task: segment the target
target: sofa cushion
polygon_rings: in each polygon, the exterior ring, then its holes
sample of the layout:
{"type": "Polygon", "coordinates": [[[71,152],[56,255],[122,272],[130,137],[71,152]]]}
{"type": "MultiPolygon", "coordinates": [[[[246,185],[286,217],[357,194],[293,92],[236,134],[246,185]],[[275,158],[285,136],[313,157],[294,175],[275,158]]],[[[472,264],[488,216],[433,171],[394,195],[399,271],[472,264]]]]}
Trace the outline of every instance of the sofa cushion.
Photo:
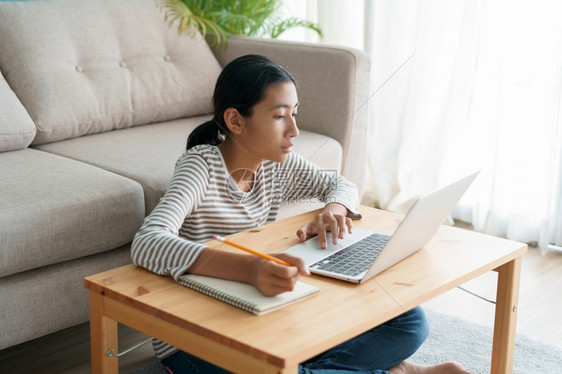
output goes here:
{"type": "Polygon", "coordinates": [[[185,151],[186,141],[189,134],[196,126],[209,118],[210,117],[195,117],[145,126],[141,126],[62,141],[36,146],[37,149],[81,161],[107,170],[134,180],[140,184],[144,191],[146,214],[152,211],[167,188],[173,174],[175,163],[181,154],[185,151]]]}
{"type": "MultiPolygon", "coordinates": [[[[185,150],[186,141],[189,134],[196,126],[207,120],[206,116],[177,120],[94,135],[58,142],[36,146],[38,149],[67,157],[100,167],[134,180],[141,184],[144,190],[145,198],[146,214],[150,213],[163,195],[172,177],[177,159],[185,150]]],[[[332,139],[322,135],[302,130],[295,142],[295,151],[327,169],[340,171],[342,155],[342,149],[339,143],[332,139]]]]}
{"type": "Polygon", "coordinates": [[[25,148],[31,143],[35,135],[36,129],[35,125],[23,106],[5,80],[2,74],[0,74],[0,152],[10,151],[25,148]]]}
{"type": "Polygon", "coordinates": [[[51,264],[113,249],[130,242],[142,223],[144,216],[144,204],[142,188],[138,183],[96,167],[30,148],[0,154],[0,169],[3,175],[0,179],[0,226],[2,230],[0,237],[0,277],[51,264]]]}
{"type": "Polygon", "coordinates": [[[300,134],[294,141],[294,151],[319,166],[327,170],[332,171],[338,175],[341,171],[343,153],[341,144],[335,140],[327,136],[306,130],[300,130],[300,134]]]}
{"type": "MultiPolygon", "coordinates": [[[[89,316],[88,292],[84,285],[84,277],[131,263],[130,246],[128,245],[115,250],[47,266],[31,271],[23,272],[6,277],[0,278],[0,312],[0,332],[0,350],[13,345],[87,321],[89,316]]],[[[39,372],[26,365],[25,372],[39,372]]]]}
{"type": "Polygon", "coordinates": [[[37,134],[33,143],[38,144],[100,132],[211,112],[211,99],[215,82],[221,69],[205,41],[200,35],[193,37],[178,34],[177,27],[170,26],[154,0],[135,0],[134,6],[127,0],[51,0],[45,1],[0,2],[0,68],[9,84],[20,99],[37,125],[37,134]]]}

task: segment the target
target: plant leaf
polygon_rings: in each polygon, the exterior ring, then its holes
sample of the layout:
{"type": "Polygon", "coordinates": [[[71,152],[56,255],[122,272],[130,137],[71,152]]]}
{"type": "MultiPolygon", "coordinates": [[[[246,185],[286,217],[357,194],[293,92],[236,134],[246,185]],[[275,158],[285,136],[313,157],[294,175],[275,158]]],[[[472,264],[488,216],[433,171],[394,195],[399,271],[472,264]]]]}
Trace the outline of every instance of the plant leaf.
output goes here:
{"type": "Polygon", "coordinates": [[[161,10],[165,10],[165,20],[172,24],[178,23],[178,33],[182,34],[195,35],[199,33],[208,40],[213,40],[215,44],[225,43],[229,34],[277,37],[287,30],[294,27],[304,27],[312,30],[322,37],[322,32],[319,26],[311,22],[294,17],[284,18],[279,17],[279,10],[283,4],[282,0],[155,0],[159,6],[161,10]]]}
{"type": "Polygon", "coordinates": [[[292,18],[285,19],[275,24],[270,28],[269,33],[272,38],[276,38],[280,36],[284,32],[292,28],[299,27],[304,27],[310,29],[314,31],[322,38],[324,34],[318,25],[309,21],[300,19],[299,18],[291,17],[292,18]]]}

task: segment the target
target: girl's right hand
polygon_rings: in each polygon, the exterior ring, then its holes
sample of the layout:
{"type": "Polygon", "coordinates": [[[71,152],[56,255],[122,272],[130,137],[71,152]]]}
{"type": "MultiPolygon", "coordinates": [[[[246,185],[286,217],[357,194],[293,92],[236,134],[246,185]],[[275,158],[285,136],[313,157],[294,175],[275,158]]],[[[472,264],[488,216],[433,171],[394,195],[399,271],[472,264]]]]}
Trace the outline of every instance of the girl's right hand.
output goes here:
{"type": "Polygon", "coordinates": [[[273,256],[281,259],[294,265],[294,266],[287,266],[278,264],[273,261],[257,258],[252,277],[252,283],[264,296],[274,296],[283,292],[292,291],[301,274],[306,275],[310,274],[304,262],[301,258],[295,257],[288,254],[274,254],[273,256]]]}

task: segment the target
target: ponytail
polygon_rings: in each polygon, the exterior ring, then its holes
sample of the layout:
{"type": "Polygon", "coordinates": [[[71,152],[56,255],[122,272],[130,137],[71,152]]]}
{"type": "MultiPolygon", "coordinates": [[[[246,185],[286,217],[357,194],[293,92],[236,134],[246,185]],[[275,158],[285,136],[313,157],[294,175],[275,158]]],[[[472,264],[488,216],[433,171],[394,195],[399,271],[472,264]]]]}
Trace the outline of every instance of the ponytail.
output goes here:
{"type": "Polygon", "coordinates": [[[220,126],[214,116],[211,120],[204,123],[200,125],[191,132],[187,140],[186,151],[193,147],[201,144],[218,145],[224,141],[225,135],[220,126]]]}

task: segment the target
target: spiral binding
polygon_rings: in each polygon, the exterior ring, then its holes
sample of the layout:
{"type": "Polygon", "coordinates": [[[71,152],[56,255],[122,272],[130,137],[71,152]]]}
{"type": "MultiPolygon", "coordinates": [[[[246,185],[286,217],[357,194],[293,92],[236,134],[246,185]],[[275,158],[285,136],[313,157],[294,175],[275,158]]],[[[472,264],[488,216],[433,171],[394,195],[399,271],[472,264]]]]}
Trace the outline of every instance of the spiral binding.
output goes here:
{"type": "Polygon", "coordinates": [[[179,283],[194,290],[219,300],[226,303],[234,306],[251,313],[255,314],[259,313],[257,304],[248,301],[236,296],[215,288],[199,282],[193,279],[188,276],[183,276],[179,279],[179,283]]]}

